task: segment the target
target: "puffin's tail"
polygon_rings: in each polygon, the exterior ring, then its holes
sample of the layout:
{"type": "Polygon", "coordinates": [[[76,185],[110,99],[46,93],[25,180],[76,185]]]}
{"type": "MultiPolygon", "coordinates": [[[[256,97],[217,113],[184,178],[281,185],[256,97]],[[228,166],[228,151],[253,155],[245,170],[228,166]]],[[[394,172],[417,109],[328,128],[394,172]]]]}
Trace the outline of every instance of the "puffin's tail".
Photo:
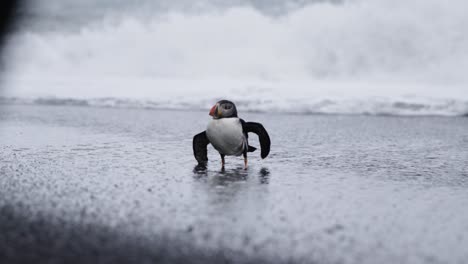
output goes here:
{"type": "Polygon", "coordinates": [[[249,145],[248,148],[248,152],[253,152],[257,149],[256,148],[249,145]]]}

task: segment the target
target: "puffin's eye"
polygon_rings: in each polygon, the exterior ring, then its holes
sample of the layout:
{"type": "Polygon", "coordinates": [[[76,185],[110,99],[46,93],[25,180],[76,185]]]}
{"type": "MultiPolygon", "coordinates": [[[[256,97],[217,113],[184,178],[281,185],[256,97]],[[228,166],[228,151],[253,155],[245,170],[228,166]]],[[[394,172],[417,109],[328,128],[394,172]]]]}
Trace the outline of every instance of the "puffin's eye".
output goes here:
{"type": "Polygon", "coordinates": [[[228,110],[232,108],[232,105],[228,104],[225,104],[224,107],[227,111],[228,110]]]}

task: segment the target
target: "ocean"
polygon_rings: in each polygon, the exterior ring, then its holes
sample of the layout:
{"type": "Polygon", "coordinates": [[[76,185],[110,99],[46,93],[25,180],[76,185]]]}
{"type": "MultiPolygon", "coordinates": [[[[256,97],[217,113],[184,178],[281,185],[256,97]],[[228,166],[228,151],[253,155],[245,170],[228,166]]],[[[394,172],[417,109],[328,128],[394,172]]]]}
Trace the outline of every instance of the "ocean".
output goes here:
{"type": "Polygon", "coordinates": [[[90,104],[109,105],[128,105],[144,107],[199,110],[209,107],[219,99],[228,98],[244,106],[245,110],[284,113],[328,113],[349,114],[459,116],[468,114],[467,76],[468,58],[468,19],[464,12],[468,7],[466,1],[456,0],[447,3],[435,0],[387,1],[350,0],[346,1],[306,0],[274,1],[250,0],[223,1],[211,0],[185,1],[79,1],[40,0],[25,2],[19,13],[23,18],[9,38],[2,58],[3,66],[0,76],[4,88],[2,100],[52,100],[56,101],[83,100],[90,104]]]}

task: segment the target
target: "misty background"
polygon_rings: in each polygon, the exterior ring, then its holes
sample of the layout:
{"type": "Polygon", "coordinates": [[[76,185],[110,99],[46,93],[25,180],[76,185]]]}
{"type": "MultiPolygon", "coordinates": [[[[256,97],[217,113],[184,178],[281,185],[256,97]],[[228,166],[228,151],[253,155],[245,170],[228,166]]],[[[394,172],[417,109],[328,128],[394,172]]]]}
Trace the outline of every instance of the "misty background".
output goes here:
{"type": "Polygon", "coordinates": [[[466,1],[454,0],[449,3],[433,0],[386,1],[382,0],[316,1],[274,1],[256,0],[220,1],[210,0],[188,1],[79,1],[39,0],[25,1],[19,12],[23,18],[9,38],[7,48],[2,56],[4,64],[1,75],[5,90],[2,100],[8,103],[74,104],[99,106],[186,109],[205,109],[218,99],[227,98],[233,100],[245,110],[302,113],[358,113],[404,115],[464,115],[468,113],[468,78],[466,72],[468,65],[468,22],[466,1]]]}

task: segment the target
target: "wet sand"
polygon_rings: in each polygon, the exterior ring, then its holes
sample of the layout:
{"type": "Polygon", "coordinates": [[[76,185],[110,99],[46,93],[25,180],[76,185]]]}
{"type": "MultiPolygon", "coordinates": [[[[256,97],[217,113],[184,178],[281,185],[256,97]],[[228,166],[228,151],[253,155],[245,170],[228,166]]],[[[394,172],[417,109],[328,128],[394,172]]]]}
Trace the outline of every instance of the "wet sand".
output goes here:
{"type": "MultiPolygon", "coordinates": [[[[209,119],[207,112],[195,112],[62,106],[9,106],[1,107],[0,124],[0,188],[2,192],[0,199],[0,262],[31,262],[104,263],[129,262],[206,263],[211,262],[262,263],[464,263],[468,257],[468,132],[468,118],[317,115],[276,115],[244,113],[239,109],[242,118],[263,123],[270,133],[273,142],[271,156],[262,161],[257,152],[250,154],[250,168],[244,172],[241,158],[226,158],[227,168],[221,171],[219,156],[210,147],[208,171],[194,170],[196,164],[191,152],[191,137],[204,129],[209,119]]],[[[258,147],[258,142],[252,140],[251,144],[258,147]]]]}

